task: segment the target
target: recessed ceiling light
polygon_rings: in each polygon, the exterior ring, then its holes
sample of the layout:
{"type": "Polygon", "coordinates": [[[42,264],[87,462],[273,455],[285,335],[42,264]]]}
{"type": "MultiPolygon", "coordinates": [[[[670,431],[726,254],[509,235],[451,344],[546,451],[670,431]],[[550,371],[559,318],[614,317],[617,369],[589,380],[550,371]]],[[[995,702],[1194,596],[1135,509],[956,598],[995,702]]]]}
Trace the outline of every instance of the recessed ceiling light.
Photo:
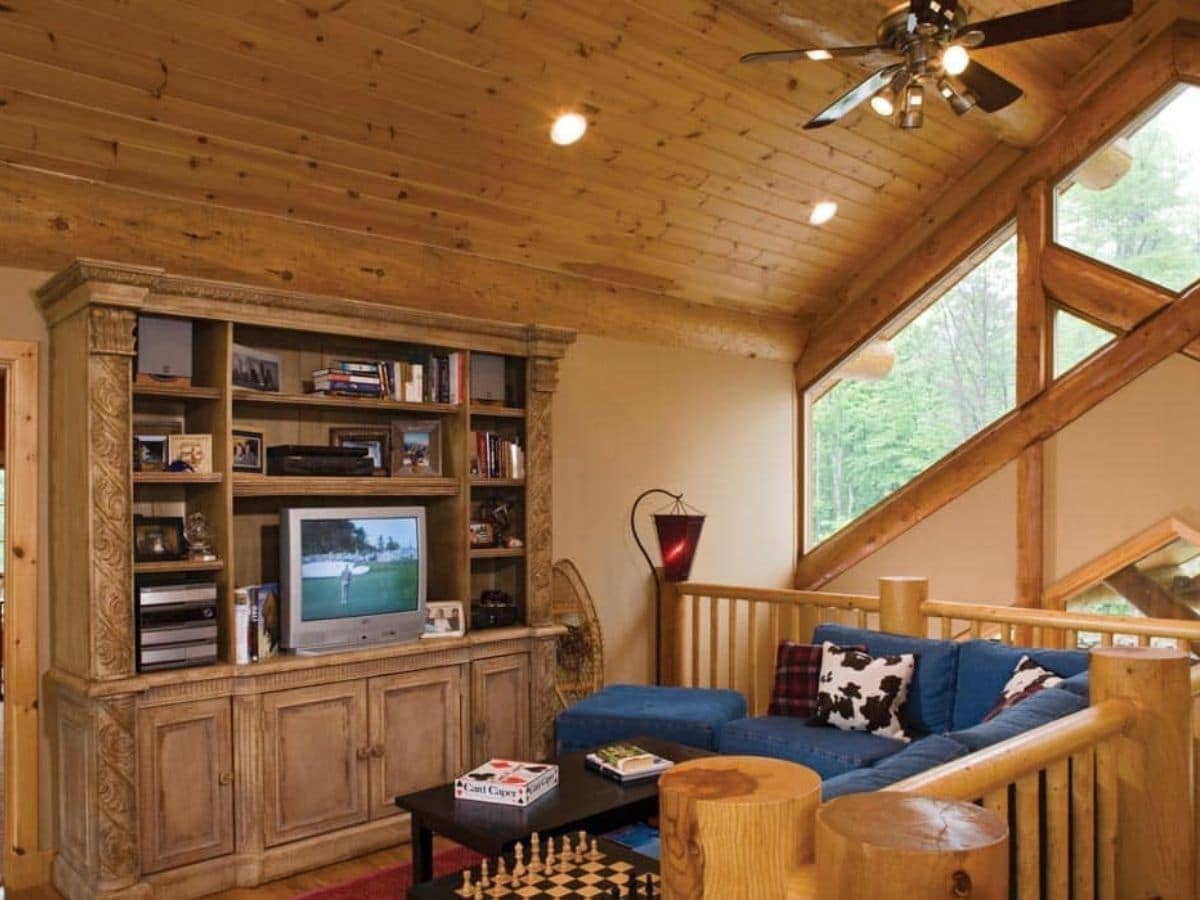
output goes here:
{"type": "Polygon", "coordinates": [[[587,130],[588,124],[586,119],[583,115],[573,112],[561,114],[554,122],[550,132],[551,140],[556,144],[562,146],[573,144],[582,138],[587,130]]]}
{"type": "Polygon", "coordinates": [[[819,226],[829,222],[836,214],[838,210],[838,203],[831,201],[824,201],[816,204],[813,209],[809,219],[811,225],[819,226]]]}

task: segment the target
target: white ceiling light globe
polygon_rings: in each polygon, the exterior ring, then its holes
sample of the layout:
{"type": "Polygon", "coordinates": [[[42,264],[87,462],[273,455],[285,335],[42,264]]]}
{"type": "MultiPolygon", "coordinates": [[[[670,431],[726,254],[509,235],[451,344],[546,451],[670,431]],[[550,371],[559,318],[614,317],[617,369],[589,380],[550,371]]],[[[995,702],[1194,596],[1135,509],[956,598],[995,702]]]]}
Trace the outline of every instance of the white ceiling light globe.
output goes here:
{"type": "Polygon", "coordinates": [[[891,117],[895,111],[894,104],[890,96],[883,93],[874,95],[870,102],[871,107],[875,113],[885,118],[891,117]]]}
{"type": "Polygon", "coordinates": [[[942,65],[945,72],[950,75],[955,76],[962,74],[970,64],[970,57],[966,49],[958,45],[950,45],[944,52],[942,58],[942,65]]]}
{"type": "Polygon", "coordinates": [[[556,145],[565,146],[575,143],[583,137],[588,127],[586,118],[578,113],[571,112],[562,114],[554,121],[550,133],[551,139],[556,145]]]}
{"type": "Polygon", "coordinates": [[[810,224],[817,226],[823,225],[831,220],[836,214],[838,210],[838,203],[831,201],[823,201],[815,205],[810,216],[810,224]]]}

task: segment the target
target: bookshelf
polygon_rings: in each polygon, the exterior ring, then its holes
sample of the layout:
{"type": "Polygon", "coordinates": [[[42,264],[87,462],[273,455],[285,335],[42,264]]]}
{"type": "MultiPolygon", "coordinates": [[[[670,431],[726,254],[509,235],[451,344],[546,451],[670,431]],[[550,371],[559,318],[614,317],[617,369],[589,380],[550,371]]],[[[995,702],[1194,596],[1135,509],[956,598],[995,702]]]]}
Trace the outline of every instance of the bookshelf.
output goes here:
{"type": "Polygon", "coordinates": [[[55,560],[51,605],[50,727],[60,750],[53,765],[60,796],[72,796],[72,814],[59,820],[56,884],[69,894],[152,891],[187,897],[276,878],[290,871],[401,842],[409,829],[390,797],[447,780],[489,755],[544,759],[553,748],[555,628],[551,616],[551,408],[557,365],[574,335],[559,329],[502,323],[171,275],[160,269],[80,260],[38,292],[51,335],[51,545],[55,560]],[[314,657],[283,655],[255,665],[236,665],[235,588],[279,580],[279,511],[286,506],[422,506],[426,509],[429,599],[470,603],[486,590],[505,590],[520,606],[519,624],[453,638],[363,648],[314,657]],[[397,422],[440,431],[440,472],[354,477],[275,476],[234,466],[237,432],[261,433],[263,446],[331,443],[333,429],[393,432],[397,422]],[[217,587],[218,662],[184,669],[137,672],[136,585],[171,584],[207,582],[217,587]],[[459,353],[464,373],[460,403],[419,402],[312,394],[312,372],[342,359],[413,361],[432,353],[459,353]],[[192,323],[192,384],[148,383],[135,377],[136,329],[139,313],[186,319],[192,323]],[[213,561],[133,561],[134,516],[182,518],[202,511],[212,530],[213,561]],[[211,473],[158,471],[131,467],[132,435],[159,433],[211,434],[211,473]],[[523,477],[485,477],[479,473],[477,430],[491,432],[523,450],[523,477]],[[252,390],[233,384],[234,347],[252,348],[278,359],[277,391],[252,390]],[[471,546],[470,524],[503,509],[514,546],[471,546]],[[478,355],[500,374],[504,397],[472,401],[470,363],[478,355]],[[312,781],[329,771],[354,773],[343,793],[312,781]],[[292,812],[288,797],[307,798],[328,806],[292,812]],[[292,854],[288,843],[304,839],[304,853],[292,854]],[[179,824],[169,835],[156,826],[163,820],[179,824]]]}

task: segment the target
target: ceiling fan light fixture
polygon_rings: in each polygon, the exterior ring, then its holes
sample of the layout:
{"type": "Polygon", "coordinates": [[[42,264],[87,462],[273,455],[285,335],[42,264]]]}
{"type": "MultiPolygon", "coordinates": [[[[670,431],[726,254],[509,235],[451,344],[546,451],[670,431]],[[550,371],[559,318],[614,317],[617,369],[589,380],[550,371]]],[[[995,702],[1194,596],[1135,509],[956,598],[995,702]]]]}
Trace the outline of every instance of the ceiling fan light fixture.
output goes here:
{"type": "Polygon", "coordinates": [[[828,50],[820,49],[813,49],[805,51],[805,55],[809,60],[818,61],[823,61],[832,59],[832,54],[828,50]]]}
{"type": "Polygon", "coordinates": [[[895,94],[890,87],[885,87],[870,100],[871,107],[874,112],[884,118],[889,118],[893,116],[895,112],[895,94]]]}
{"type": "Polygon", "coordinates": [[[899,120],[899,126],[904,129],[916,129],[922,127],[924,119],[924,89],[920,83],[914,82],[905,89],[903,96],[903,102],[899,120]]]}
{"type": "Polygon", "coordinates": [[[956,115],[961,116],[970,111],[977,103],[977,98],[968,90],[959,91],[947,79],[943,78],[938,83],[938,91],[948,103],[956,115]]]}
{"type": "Polygon", "coordinates": [[[970,55],[965,48],[957,44],[951,44],[944,49],[942,56],[942,68],[948,74],[954,76],[962,74],[970,63],[970,55]]]}
{"type": "Polygon", "coordinates": [[[815,205],[810,215],[810,224],[816,226],[820,226],[830,221],[836,214],[838,210],[838,204],[833,201],[822,201],[815,205]]]}
{"type": "Polygon", "coordinates": [[[588,125],[586,118],[582,114],[575,112],[567,112],[558,116],[551,127],[550,136],[553,143],[560,146],[567,146],[580,140],[585,135],[588,125]]]}

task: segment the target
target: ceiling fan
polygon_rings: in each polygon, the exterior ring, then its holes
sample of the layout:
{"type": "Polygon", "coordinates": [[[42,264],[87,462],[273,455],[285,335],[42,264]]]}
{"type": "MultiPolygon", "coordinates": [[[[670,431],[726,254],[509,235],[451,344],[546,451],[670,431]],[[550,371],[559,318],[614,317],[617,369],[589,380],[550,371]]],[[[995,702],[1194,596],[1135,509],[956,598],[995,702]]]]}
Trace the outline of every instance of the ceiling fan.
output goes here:
{"type": "Polygon", "coordinates": [[[1119,22],[1132,14],[1133,0],[1073,0],[969,24],[967,11],[955,0],[911,0],[892,9],[879,24],[874,45],[757,52],[744,55],[740,62],[749,64],[801,60],[821,61],[839,58],[862,58],[881,64],[881,68],[804,125],[805,130],[819,128],[835,123],[868,99],[878,115],[895,118],[900,128],[920,128],[924,121],[925,86],[932,84],[958,116],[977,106],[990,114],[1001,110],[1022,97],[1021,89],[971,57],[970,51],[1119,22]]]}

